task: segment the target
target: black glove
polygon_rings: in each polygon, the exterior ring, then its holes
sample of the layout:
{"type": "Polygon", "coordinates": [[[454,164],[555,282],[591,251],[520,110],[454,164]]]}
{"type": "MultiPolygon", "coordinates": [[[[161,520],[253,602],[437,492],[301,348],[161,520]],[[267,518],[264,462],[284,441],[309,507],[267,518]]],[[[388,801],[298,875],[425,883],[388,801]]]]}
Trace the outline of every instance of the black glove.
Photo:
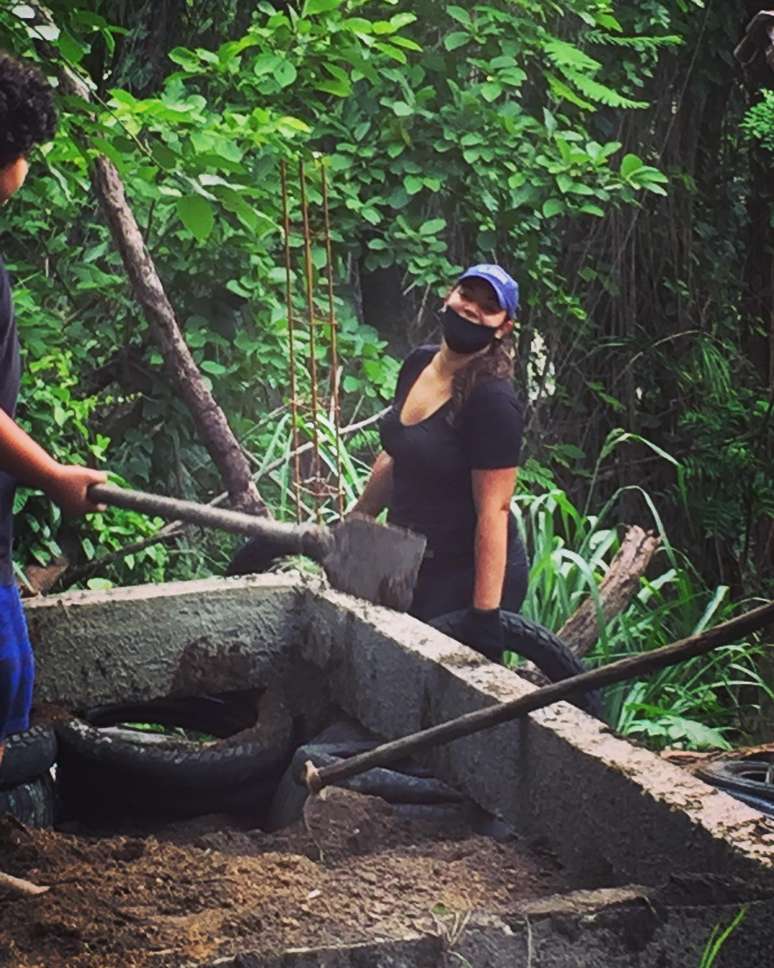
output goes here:
{"type": "Polygon", "coordinates": [[[504,648],[504,633],[499,609],[483,610],[471,608],[466,610],[450,613],[431,620],[429,624],[446,634],[465,644],[494,662],[500,662],[504,648]]]}

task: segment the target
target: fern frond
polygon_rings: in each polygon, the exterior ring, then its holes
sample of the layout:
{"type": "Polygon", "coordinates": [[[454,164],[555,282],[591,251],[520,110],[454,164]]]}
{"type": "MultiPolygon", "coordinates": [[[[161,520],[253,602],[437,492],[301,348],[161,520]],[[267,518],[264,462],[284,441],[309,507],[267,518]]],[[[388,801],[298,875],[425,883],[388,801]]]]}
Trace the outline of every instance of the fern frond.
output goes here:
{"type": "Polygon", "coordinates": [[[550,72],[545,72],[545,77],[549,84],[551,91],[558,100],[565,100],[585,110],[593,110],[595,105],[583,99],[557,76],[550,72]]]}
{"type": "Polygon", "coordinates": [[[576,70],[569,67],[561,67],[562,73],[583,95],[593,101],[613,108],[640,109],[649,107],[648,102],[631,100],[613,89],[576,70]]]}
{"type": "Polygon", "coordinates": [[[648,36],[620,36],[597,30],[587,32],[583,37],[587,43],[628,48],[637,52],[654,51],[666,46],[678,46],[684,44],[684,39],[678,35],[648,36]]]}
{"type": "Polygon", "coordinates": [[[576,46],[567,42],[554,38],[543,43],[543,48],[551,61],[561,69],[568,68],[595,73],[602,67],[601,63],[586,54],[576,46]]]}

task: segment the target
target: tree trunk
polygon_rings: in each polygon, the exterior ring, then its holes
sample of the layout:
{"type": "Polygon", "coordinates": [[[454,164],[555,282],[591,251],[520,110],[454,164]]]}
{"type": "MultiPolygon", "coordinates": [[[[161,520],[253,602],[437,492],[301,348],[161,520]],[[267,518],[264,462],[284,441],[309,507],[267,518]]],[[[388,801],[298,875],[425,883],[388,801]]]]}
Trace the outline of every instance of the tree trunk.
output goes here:
{"type": "MultiPolygon", "coordinates": [[[[188,408],[201,438],[221,475],[232,506],[247,512],[266,514],[267,510],[252,479],[249,464],[228,423],[226,416],[207,387],[185,341],[176,316],[125,196],[123,184],[115,167],[106,157],[98,157],[91,170],[92,184],[104,210],[114,241],[120,252],[136,299],[143,309],[164,358],[167,370],[175,388],[188,408]]],[[[57,64],[61,90],[89,101],[89,91],[84,83],[61,65],[57,64]]]]}

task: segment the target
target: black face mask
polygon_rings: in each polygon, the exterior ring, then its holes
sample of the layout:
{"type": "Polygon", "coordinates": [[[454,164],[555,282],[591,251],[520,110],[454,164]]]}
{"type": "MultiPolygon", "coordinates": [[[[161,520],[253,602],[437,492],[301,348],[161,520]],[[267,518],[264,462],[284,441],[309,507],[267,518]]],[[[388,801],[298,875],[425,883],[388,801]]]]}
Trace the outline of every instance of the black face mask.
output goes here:
{"type": "Polygon", "coordinates": [[[469,355],[480,351],[490,345],[495,336],[496,328],[480,325],[473,323],[447,306],[439,314],[442,323],[444,339],[450,350],[461,355],[469,355]]]}

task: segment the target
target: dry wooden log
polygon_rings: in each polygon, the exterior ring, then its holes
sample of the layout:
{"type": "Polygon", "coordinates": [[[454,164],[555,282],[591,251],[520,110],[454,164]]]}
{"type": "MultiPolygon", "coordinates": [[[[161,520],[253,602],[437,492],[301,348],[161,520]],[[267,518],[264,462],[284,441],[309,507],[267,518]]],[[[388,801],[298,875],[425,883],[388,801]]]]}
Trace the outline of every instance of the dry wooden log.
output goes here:
{"type": "MultiPolygon", "coordinates": [[[[609,570],[598,589],[602,614],[606,622],[625,609],[638,590],[640,581],[660,543],[660,539],[651,532],[647,532],[638,526],[631,526],[627,532],[617,553],[611,562],[609,570]]],[[[580,658],[589,653],[599,637],[599,627],[597,607],[594,597],[589,596],[565,623],[557,634],[580,658]]]]}

